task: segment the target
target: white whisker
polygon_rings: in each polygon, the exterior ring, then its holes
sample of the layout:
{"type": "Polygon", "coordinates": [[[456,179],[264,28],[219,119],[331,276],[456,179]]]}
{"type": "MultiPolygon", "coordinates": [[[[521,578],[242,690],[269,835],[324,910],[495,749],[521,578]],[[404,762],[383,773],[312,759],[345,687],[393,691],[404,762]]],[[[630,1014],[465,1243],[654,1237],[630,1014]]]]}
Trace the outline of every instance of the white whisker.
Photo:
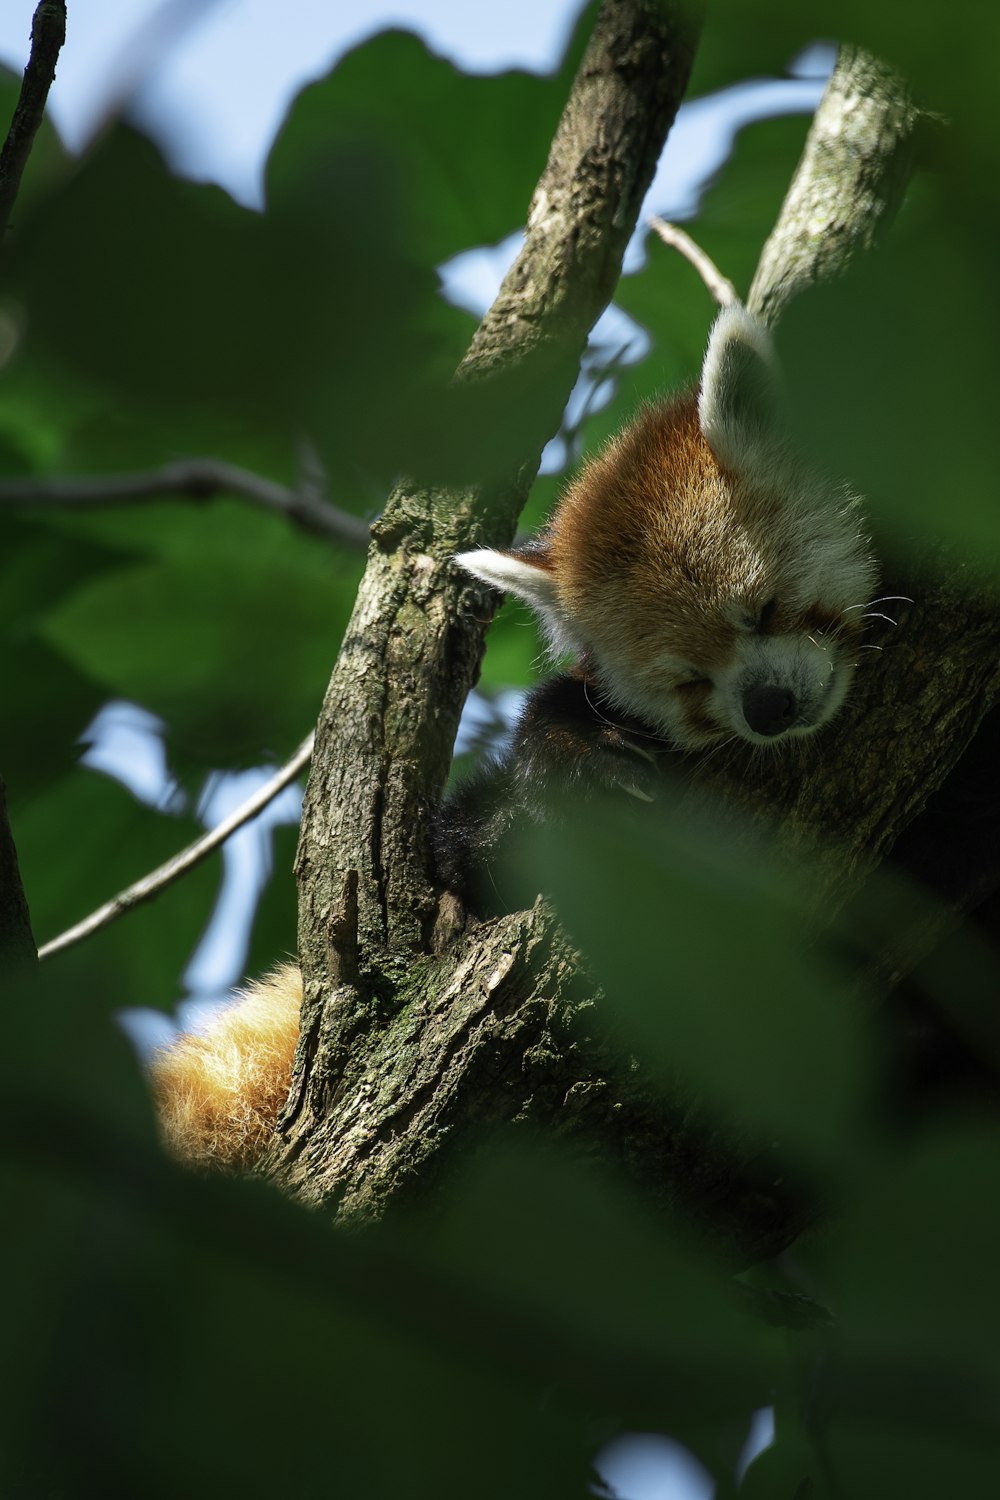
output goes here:
{"type": "Polygon", "coordinates": [[[913,599],[908,596],[882,596],[861,604],[857,604],[845,607],[842,613],[846,613],[860,609],[869,609],[874,605],[887,602],[892,602],[896,601],[910,603],[914,603],[913,599]]]}
{"type": "Polygon", "coordinates": [[[661,736],[652,731],[644,731],[632,726],[626,727],[616,722],[605,714],[594,701],[590,694],[589,684],[584,680],[582,685],[585,699],[597,718],[605,725],[633,738],[640,738],[661,739],[661,736]]]}

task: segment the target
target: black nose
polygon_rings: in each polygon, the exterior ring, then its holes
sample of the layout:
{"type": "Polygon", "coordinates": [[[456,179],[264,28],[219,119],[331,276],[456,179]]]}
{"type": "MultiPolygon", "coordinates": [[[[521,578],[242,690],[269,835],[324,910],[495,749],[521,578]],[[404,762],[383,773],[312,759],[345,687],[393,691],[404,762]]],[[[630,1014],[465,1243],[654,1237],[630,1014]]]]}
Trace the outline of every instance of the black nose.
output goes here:
{"type": "Polygon", "coordinates": [[[743,698],[743,711],[746,722],[755,733],[764,736],[776,736],[790,727],[795,717],[797,705],[794,695],[788,689],[770,686],[755,686],[746,691],[743,698]]]}

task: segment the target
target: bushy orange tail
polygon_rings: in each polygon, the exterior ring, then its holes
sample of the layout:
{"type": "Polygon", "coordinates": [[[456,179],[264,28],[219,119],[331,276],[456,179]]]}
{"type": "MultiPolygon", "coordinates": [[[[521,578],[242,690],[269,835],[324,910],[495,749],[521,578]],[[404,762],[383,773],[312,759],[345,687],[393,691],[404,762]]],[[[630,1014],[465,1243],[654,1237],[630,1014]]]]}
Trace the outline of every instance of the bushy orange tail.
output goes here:
{"type": "Polygon", "coordinates": [[[249,1168],[265,1149],[288,1091],[298,1034],[302,992],[301,973],[295,965],[285,965],[248,987],[235,1003],[220,1013],[203,1033],[185,1035],[156,1055],[151,1066],[151,1082],[163,1139],[170,1153],[192,1165],[237,1170],[249,1168]]]}

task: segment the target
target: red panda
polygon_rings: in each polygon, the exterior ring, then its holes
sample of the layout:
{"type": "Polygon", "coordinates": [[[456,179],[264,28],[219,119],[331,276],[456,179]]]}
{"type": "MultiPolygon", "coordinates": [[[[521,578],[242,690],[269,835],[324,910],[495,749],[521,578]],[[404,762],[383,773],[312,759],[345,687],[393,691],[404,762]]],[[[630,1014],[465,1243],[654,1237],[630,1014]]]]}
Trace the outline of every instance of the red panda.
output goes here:
{"type": "MultiPolygon", "coordinates": [[[[480,580],[524,599],[540,617],[554,655],[574,654],[570,671],[544,681],[529,697],[508,753],[445,805],[437,832],[438,872],[446,885],[473,894],[477,873],[517,820],[543,818],[547,790],[605,786],[648,797],[658,751],[694,751],[732,739],[763,748],[815,732],[845,701],[863,609],[874,584],[874,564],[860,526],[858,501],[841,485],[818,475],[794,452],[783,430],[779,376],[768,333],[741,305],[721,311],[709,338],[699,389],[651,406],[580,471],[542,535],[507,551],[484,549],[459,554],[457,563],[480,580]]],[[[202,1037],[183,1038],[154,1062],[153,1081],[165,1137],[174,1153],[197,1162],[241,1168],[256,1158],[268,1138],[289,1086],[302,989],[297,970],[285,969],[253,988],[202,1037]]]]}
{"type": "Polygon", "coordinates": [[[814,733],[844,702],[876,569],[860,525],[859,502],[845,487],[815,472],[790,446],[782,418],[780,381],[769,335],[746,309],[736,303],[720,312],[709,338],[699,389],[649,407],[579,473],[542,534],[508,551],[485,549],[459,554],[458,564],[486,583],[521,597],[537,613],[554,656],[573,653],[570,671],[547,680],[531,693],[506,755],[452,798],[438,833],[439,872],[475,906],[490,902],[491,859],[521,823],[543,821],[558,794],[616,788],[650,801],[662,755],[738,741],[763,749],[814,733]]]}
{"type": "Polygon", "coordinates": [[[760,745],[810,733],[831,718],[845,698],[859,621],[852,617],[869,598],[875,568],[859,529],[858,502],[842,488],[811,471],[790,448],[781,424],[779,383],[766,329],[735,303],[720,314],[710,336],[699,390],[649,408],[586,467],[567,492],[544,534],[506,553],[486,549],[459,554],[457,562],[475,576],[526,601],[537,612],[555,654],[571,651],[606,705],[642,722],[679,748],[695,749],[732,736],[760,745]]]}

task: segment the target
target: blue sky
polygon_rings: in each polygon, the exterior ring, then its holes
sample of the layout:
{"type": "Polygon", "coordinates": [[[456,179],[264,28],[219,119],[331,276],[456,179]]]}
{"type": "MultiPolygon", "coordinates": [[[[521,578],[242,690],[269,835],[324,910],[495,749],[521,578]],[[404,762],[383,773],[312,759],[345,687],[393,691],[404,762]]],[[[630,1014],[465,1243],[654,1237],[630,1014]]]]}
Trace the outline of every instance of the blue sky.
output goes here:
{"type": "MultiPolygon", "coordinates": [[[[278,6],[271,0],[130,0],[129,5],[71,5],[67,38],[50,100],[51,114],[68,145],[80,148],[112,102],[130,99],[137,117],[161,140],[178,171],[220,182],[244,202],[260,202],[262,160],[292,96],[302,84],[325,73],[344,51],[385,26],[400,25],[418,31],[434,49],[473,71],[493,71],[512,66],[546,70],[555,66],[581,5],[579,0],[505,0],[504,6],[477,6],[462,0],[285,0],[278,6]]],[[[650,198],[653,210],[677,217],[692,208],[690,183],[704,177],[725,156],[737,125],[765,114],[813,109],[821,87],[815,77],[758,82],[727,92],[725,99],[688,105],[675,131],[650,198]]],[[[25,61],[35,0],[7,0],[0,12],[0,59],[20,71],[25,61]]]]}
{"type": "MultiPolygon", "coordinates": [[[[505,0],[504,6],[478,6],[465,0],[306,0],[190,0],[129,0],[129,4],[70,5],[67,41],[50,101],[53,116],[68,143],[78,147],[100,118],[108,98],[137,90],[141,116],[172,138],[172,159],[181,169],[226,183],[244,200],[259,192],[259,163],[293,94],[302,83],[325,73],[341,53],[387,25],[417,29],[434,49],[474,70],[491,71],[512,66],[546,70],[555,64],[580,6],[579,0],[505,0]]],[[[35,0],[7,0],[0,12],[0,59],[19,69],[24,66],[35,0]]]]}

